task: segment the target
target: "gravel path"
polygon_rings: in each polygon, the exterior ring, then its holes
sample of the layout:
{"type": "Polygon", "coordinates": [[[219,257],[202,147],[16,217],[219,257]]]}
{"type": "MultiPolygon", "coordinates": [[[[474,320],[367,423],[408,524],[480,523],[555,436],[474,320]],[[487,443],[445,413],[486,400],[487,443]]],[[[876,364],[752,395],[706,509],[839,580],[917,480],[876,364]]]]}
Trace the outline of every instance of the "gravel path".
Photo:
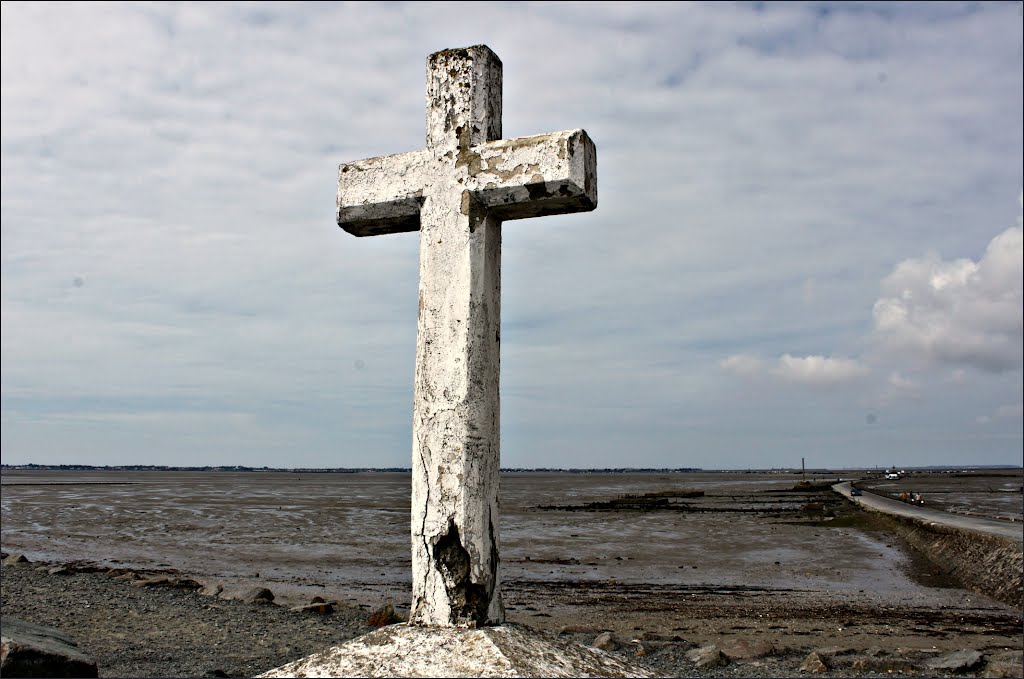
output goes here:
{"type": "Polygon", "coordinates": [[[100,573],[85,572],[51,575],[34,564],[1,567],[2,614],[61,629],[77,641],[79,647],[96,661],[102,677],[162,677],[251,676],[329,647],[372,629],[365,623],[368,613],[358,608],[337,608],[333,614],[324,616],[313,613],[298,614],[272,604],[251,604],[215,598],[172,587],[134,587],[100,573]]]}

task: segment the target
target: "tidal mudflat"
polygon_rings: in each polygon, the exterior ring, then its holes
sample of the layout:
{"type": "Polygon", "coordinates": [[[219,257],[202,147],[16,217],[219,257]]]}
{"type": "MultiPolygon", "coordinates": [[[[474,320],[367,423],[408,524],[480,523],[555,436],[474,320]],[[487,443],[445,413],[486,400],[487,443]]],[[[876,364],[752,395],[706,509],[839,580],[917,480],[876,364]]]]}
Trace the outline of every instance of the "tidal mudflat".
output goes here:
{"type": "MultiPolygon", "coordinates": [[[[800,475],[744,473],[601,474],[507,473],[501,477],[501,573],[503,596],[510,620],[553,631],[580,624],[613,631],[623,639],[656,634],[702,644],[730,638],[767,641],[777,649],[806,650],[817,646],[905,648],[923,653],[962,649],[1020,650],[1020,611],[961,588],[881,525],[826,488],[835,476],[809,477],[814,488],[794,490],[800,475]]],[[[173,569],[205,583],[258,584],[272,589],[279,603],[304,603],[314,594],[373,609],[390,598],[401,612],[409,599],[409,475],[398,473],[35,472],[3,471],[2,550],[36,560],[152,570],[173,569]]]]}

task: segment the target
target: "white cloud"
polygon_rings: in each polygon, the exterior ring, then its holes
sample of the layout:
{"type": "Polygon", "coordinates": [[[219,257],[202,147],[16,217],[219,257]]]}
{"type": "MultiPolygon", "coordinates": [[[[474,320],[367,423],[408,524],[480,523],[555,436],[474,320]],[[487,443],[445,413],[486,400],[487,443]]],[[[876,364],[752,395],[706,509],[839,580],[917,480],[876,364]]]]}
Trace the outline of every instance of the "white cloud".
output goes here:
{"type": "Polygon", "coordinates": [[[817,387],[832,386],[847,383],[865,376],[869,370],[857,360],[816,355],[802,356],[783,355],[773,363],[767,363],[756,357],[744,354],[738,354],[727,358],[720,362],[720,368],[743,377],[768,376],[783,382],[817,387]]]}
{"type": "Polygon", "coordinates": [[[983,257],[977,262],[967,259],[947,261],[934,254],[918,259],[906,259],[881,283],[882,294],[873,307],[876,337],[885,349],[910,357],[940,364],[966,365],[981,370],[996,372],[1020,369],[1022,361],[1022,303],[1024,299],[1022,292],[1022,228],[1013,226],[991,240],[983,257]]]}
{"type": "Polygon", "coordinates": [[[772,370],[773,374],[785,381],[812,386],[828,386],[846,383],[864,376],[868,371],[859,361],[852,359],[817,356],[813,355],[809,356],[797,357],[786,354],[780,358],[777,366],[772,370]]]}

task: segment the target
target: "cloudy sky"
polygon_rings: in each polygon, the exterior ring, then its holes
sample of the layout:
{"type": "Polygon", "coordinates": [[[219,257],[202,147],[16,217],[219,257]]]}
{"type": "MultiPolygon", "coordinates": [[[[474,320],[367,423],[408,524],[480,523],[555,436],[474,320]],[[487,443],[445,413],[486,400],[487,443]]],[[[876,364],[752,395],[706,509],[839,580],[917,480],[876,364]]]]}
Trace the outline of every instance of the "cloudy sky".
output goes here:
{"type": "Polygon", "coordinates": [[[582,126],[597,144],[600,203],[595,212],[510,222],[503,233],[502,460],[504,466],[747,468],[813,466],[1022,463],[1022,16],[1020,2],[993,4],[330,4],[2,4],[2,454],[4,462],[288,466],[409,466],[419,241],[413,233],[356,240],[336,227],[334,213],[338,163],[423,147],[425,59],[431,51],[484,43],[504,62],[504,134],[510,138],[582,126]]]}

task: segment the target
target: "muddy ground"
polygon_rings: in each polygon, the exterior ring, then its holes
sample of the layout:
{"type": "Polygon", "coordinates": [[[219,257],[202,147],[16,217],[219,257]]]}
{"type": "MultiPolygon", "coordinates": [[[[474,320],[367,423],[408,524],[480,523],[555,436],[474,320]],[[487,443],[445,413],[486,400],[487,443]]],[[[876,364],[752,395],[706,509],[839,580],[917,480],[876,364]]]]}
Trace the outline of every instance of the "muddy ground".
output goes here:
{"type": "MultiPolygon", "coordinates": [[[[691,645],[765,640],[773,644],[770,656],[748,661],[740,675],[789,676],[810,650],[845,651],[835,673],[869,674],[852,669],[853,658],[864,657],[898,658],[887,667],[920,673],[924,659],[955,650],[972,649],[993,657],[1023,649],[1021,612],[965,589],[907,545],[878,518],[865,514],[826,488],[836,478],[814,477],[810,488],[793,489],[800,478],[786,475],[596,474],[502,475],[502,587],[509,620],[554,632],[583,624],[593,629],[571,636],[582,643],[593,643],[597,630],[612,630],[625,645],[617,652],[641,656],[668,675],[701,676],[683,656],[691,645]]],[[[259,584],[273,589],[280,604],[296,605],[318,594],[365,613],[391,599],[402,614],[408,597],[408,475],[217,475],[130,474],[64,477],[12,475],[3,472],[3,550],[53,562],[76,562],[85,566],[176,570],[206,584],[259,584]]],[[[14,591],[4,568],[4,613],[17,610],[25,590],[14,591]]],[[[44,602],[57,576],[44,575],[31,592],[44,602]]],[[[263,663],[283,663],[307,653],[290,644],[292,656],[259,657],[263,663]]],[[[200,604],[179,614],[181,622],[211,612],[200,604]]],[[[308,637],[323,645],[337,638],[316,633],[308,637]]],[[[96,634],[95,626],[82,624],[81,634],[96,634]]],[[[348,622],[340,635],[358,633],[348,622]]],[[[237,664],[237,672],[247,673],[253,665],[237,664]]]]}

